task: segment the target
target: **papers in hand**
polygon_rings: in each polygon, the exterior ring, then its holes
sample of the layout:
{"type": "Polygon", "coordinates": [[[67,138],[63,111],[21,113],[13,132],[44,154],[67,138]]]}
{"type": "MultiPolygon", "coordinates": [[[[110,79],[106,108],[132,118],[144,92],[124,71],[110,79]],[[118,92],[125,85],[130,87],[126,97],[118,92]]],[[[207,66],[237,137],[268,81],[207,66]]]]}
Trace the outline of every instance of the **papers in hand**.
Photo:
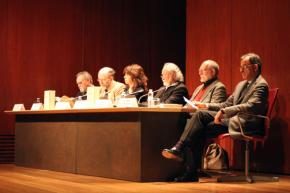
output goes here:
{"type": "Polygon", "coordinates": [[[188,104],[193,108],[197,110],[198,108],[194,103],[185,97],[183,97],[183,98],[187,104],[188,104]]]}

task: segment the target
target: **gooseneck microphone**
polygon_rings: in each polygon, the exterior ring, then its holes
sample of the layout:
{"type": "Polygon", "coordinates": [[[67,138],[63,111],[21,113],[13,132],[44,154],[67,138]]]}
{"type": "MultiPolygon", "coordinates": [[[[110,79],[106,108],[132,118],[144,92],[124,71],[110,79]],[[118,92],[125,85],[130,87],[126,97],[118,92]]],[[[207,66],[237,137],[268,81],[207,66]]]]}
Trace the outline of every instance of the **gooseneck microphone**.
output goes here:
{"type": "MultiPolygon", "coordinates": [[[[158,89],[153,91],[153,93],[155,93],[162,90],[166,89],[166,87],[162,87],[158,89]]],[[[148,96],[148,93],[147,93],[143,95],[139,98],[138,103],[139,105],[141,100],[141,99],[145,97],[146,96],[148,96]]]]}
{"type": "Polygon", "coordinates": [[[145,89],[141,88],[140,89],[134,92],[130,93],[124,93],[120,96],[125,97],[134,95],[144,92],[144,90],[145,89]]]}
{"type": "Polygon", "coordinates": [[[83,97],[87,97],[87,94],[83,94],[85,95],[76,96],[78,97],[73,98],[73,100],[83,100],[83,97]]]}

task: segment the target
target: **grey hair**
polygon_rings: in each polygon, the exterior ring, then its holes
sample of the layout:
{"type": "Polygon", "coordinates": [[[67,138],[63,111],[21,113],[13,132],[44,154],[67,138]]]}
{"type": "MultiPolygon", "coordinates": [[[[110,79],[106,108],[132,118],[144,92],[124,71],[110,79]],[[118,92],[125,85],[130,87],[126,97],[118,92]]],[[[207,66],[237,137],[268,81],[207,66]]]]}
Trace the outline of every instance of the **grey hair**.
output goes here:
{"type": "Polygon", "coordinates": [[[251,64],[257,64],[258,66],[258,73],[261,74],[262,68],[262,63],[261,59],[259,55],[254,53],[248,53],[241,56],[241,61],[247,59],[248,59],[251,64]]]}
{"type": "Polygon", "coordinates": [[[180,69],[176,64],[172,63],[165,63],[162,70],[163,71],[175,72],[176,76],[176,80],[174,81],[184,82],[184,77],[180,69]]]}
{"type": "Polygon", "coordinates": [[[89,72],[85,71],[82,71],[76,74],[76,78],[78,78],[80,76],[84,77],[82,78],[86,80],[87,80],[92,84],[93,84],[93,80],[91,74],[89,72]]]}
{"type": "Polygon", "coordinates": [[[203,62],[202,65],[205,65],[207,68],[212,69],[215,71],[215,76],[217,76],[219,72],[219,66],[217,62],[213,60],[207,60],[203,62]]]}
{"type": "Polygon", "coordinates": [[[99,70],[98,75],[101,74],[107,74],[113,76],[115,75],[115,70],[109,67],[104,67],[99,70]]]}

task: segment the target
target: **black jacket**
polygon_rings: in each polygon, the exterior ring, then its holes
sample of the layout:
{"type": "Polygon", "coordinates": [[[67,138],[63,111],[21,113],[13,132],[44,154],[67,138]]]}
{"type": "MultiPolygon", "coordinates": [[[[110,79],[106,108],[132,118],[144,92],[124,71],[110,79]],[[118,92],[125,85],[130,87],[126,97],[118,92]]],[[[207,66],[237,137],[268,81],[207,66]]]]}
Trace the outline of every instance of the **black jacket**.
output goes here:
{"type": "Polygon", "coordinates": [[[169,104],[180,104],[184,105],[186,103],[183,98],[184,97],[188,98],[188,91],[185,85],[181,82],[177,82],[177,83],[171,86],[169,86],[166,90],[166,87],[165,86],[161,87],[154,97],[156,98],[160,98],[160,102],[162,103],[169,104]]]}

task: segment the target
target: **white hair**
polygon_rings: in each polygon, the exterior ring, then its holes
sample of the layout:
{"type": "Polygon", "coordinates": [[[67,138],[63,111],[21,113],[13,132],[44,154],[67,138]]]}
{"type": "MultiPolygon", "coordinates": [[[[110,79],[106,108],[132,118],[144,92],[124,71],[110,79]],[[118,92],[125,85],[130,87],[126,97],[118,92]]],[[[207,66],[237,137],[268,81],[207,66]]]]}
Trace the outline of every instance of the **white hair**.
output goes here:
{"type": "Polygon", "coordinates": [[[172,63],[165,63],[163,67],[162,71],[175,72],[176,78],[175,76],[176,80],[174,81],[184,82],[184,77],[180,69],[176,64],[172,63]]]}
{"type": "Polygon", "coordinates": [[[100,69],[98,73],[98,75],[109,75],[114,76],[115,72],[115,70],[109,67],[104,67],[100,69]]]}
{"type": "Polygon", "coordinates": [[[76,78],[80,77],[78,76],[83,76],[81,77],[85,80],[89,80],[88,81],[93,84],[93,80],[91,74],[89,72],[85,71],[82,71],[76,74],[76,78]]]}

